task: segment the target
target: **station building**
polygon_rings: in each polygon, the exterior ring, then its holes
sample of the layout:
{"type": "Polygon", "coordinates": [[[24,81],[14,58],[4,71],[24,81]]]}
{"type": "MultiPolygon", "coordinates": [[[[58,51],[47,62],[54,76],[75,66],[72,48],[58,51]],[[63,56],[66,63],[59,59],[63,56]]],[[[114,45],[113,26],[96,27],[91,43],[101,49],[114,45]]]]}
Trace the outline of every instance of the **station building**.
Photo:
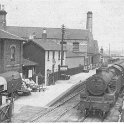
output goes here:
{"type": "MultiPolygon", "coordinates": [[[[61,55],[60,50],[61,52],[61,48],[60,44],[55,44],[57,43],[52,42],[49,40],[46,41],[46,39],[31,39],[33,40],[28,40],[30,41],[23,45],[24,58],[28,58],[33,61],[34,61],[39,64],[36,67],[36,73],[39,75],[40,74],[44,76],[45,78],[45,84],[47,85],[49,77],[48,78],[49,74],[50,74],[58,71],[59,67],[60,64],[61,66],[61,55]]],[[[63,65],[65,65],[66,55],[66,49],[64,46],[63,51],[64,49],[63,56],[63,65]]]]}
{"type": "Polygon", "coordinates": [[[0,73],[6,72],[9,71],[17,71],[21,73],[22,73],[22,67],[23,55],[22,57],[23,51],[23,45],[24,39],[21,38],[17,36],[5,31],[1,29],[0,30],[0,73]]]}

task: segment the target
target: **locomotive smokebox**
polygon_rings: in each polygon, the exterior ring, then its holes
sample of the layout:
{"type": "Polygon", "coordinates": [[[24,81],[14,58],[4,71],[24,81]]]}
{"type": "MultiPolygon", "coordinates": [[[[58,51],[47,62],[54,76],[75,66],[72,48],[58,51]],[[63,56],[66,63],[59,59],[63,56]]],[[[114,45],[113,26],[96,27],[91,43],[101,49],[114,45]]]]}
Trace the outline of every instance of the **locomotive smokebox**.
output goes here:
{"type": "Polygon", "coordinates": [[[87,80],[86,84],[86,88],[89,93],[96,96],[99,95],[100,95],[104,94],[105,90],[106,90],[109,83],[114,76],[113,72],[105,70],[100,71],[97,75],[93,75],[92,77],[87,80]]]}

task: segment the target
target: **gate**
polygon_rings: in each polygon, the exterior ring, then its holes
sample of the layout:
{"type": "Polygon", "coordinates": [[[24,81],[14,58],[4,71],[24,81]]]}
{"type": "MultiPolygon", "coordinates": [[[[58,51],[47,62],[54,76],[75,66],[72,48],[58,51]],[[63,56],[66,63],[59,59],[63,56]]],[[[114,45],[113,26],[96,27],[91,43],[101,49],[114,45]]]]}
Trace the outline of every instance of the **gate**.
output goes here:
{"type": "Polygon", "coordinates": [[[11,122],[11,118],[14,104],[12,103],[14,102],[9,102],[11,103],[8,103],[0,107],[0,123],[3,122],[11,122]]]}
{"type": "Polygon", "coordinates": [[[54,85],[55,83],[59,78],[59,72],[55,72],[50,74],[47,76],[47,81],[48,85],[54,85]]]}

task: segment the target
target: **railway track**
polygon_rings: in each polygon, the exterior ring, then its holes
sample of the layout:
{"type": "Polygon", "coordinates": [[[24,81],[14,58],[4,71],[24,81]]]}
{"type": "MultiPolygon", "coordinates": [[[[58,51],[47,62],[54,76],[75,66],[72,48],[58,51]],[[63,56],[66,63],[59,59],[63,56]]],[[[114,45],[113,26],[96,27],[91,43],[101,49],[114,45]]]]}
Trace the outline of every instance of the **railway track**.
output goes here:
{"type": "Polygon", "coordinates": [[[52,107],[48,108],[47,111],[40,111],[39,114],[38,112],[34,118],[33,116],[31,120],[30,118],[28,121],[25,122],[39,122],[50,121],[55,122],[59,121],[59,119],[67,113],[67,112],[76,107],[79,105],[80,99],[79,94],[84,91],[84,89],[85,82],[83,82],[81,86],[76,89],[74,89],[76,90],[72,92],[63,99],[62,99],[56,104],[52,107]],[[83,90],[82,87],[84,87],[83,90]]]}
{"type": "Polygon", "coordinates": [[[88,117],[83,119],[82,121],[85,122],[120,122],[121,120],[121,113],[122,115],[121,111],[123,104],[123,98],[120,98],[120,96],[113,107],[112,107],[104,120],[101,120],[99,116],[99,118],[97,117],[88,117]]]}
{"type": "Polygon", "coordinates": [[[80,99],[79,94],[84,91],[84,89],[85,87],[84,86],[85,83],[81,85],[81,87],[79,87],[69,94],[63,99],[62,99],[52,107],[48,108],[46,111],[42,111],[36,114],[37,115],[28,121],[25,122],[34,122],[32,123],[39,122],[104,122],[105,121],[110,122],[114,122],[111,119],[113,116],[110,115],[114,112],[112,110],[111,113],[107,116],[109,116],[111,117],[107,117],[105,120],[101,120],[100,117],[97,116],[97,117],[90,116],[86,118],[81,114],[80,113],[81,118],[77,119],[76,120],[72,119],[73,118],[73,114],[77,113],[78,109],[77,111],[77,106],[79,105],[80,99]],[[69,120],[68,116],[72,116],[71,118],[71,120],[69,120]],[[82,87],[84,87],[84,88],[83,88],[82,87]]]}

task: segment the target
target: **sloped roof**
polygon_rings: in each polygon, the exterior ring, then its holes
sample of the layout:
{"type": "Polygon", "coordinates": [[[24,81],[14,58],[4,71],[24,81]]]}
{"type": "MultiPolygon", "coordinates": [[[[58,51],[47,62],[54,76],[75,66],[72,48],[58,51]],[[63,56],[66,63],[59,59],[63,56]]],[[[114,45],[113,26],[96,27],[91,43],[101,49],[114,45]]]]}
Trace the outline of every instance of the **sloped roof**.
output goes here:
{"type": "MultiPolygon", "coordinates": [[[[33,42],[44,49],[45,50],[56,50],[54,51],[58,50],[57,51],[61,50],[61,45],[54,42],[50,42],[52,41],[49,39],[46,40],[42,39],[35,39],[28,42],[33,42]]],[[[66,49],[66,48],[64,45],[63,48],[64,52],[66,49]]]]}
{"type": "Polygon", "coordinates": [[[66,56],[67,58],[72,57],[84,57],[85,55],[85,53],[78,52],[68,51],[67,50],[66,56]]]}
{"type": "Polygon", "coordinates": [[[24,59],[23,57],[23,66],[33,66],[38,64],[34,62],[27,59],[24,59]]]}
{"type": "MultiPolygon", "coordinates": [[[[21,37],[25,38],[29,38],[29,36],[35,34],[36,36],[36,38],[42,38],[42,33],[44,28],[42,27],[27,27],[11,26],[7,26],[7,31],[8,31],[21,37]]],[[[86,30],[80,29],[70,29],[66,28],[65,30],[65,34],[64,38],[67,39],[87,39],[88,37],[89,31],[85,29],[86,30]]],[[[47,38],[52,38],[61,39],[62,35],[62,33],[61,28],[45,28],[47,33],[47,38]]]]}
{"type": "Polygon", "coordinates": [[[18,36],[8,32],[4,30],[0,29],[0,39],[12,39],[24,41],[24,39],[18,36]]]}
{"type": "MultiPolygon", "coordinates": [[[[64,39],[72,40],[76,39],[74,40],[87,40],[88,42],[88,50],[87,48],[88,53],[92,53],[94,54],[98,53],[98,47],[97,40],[96,42],[93,38],[92,32],[91,34],[87,29],[70,29],[66,28],[65,31],[64,39]]],[[[42,40],[43,27],[27,27],[11,26],[7,26],[7,31],[8,31],[19,36],[23,38],[28,39],[30,35],[35,35],[35,39],[39,39],[42,40]]],[[[60,39],[62,38],[62,34],[60,33],[62,33],[61,28],[45,28],[47,33],[47,38],[50,39],[60,39]]],[[[51,50],[49,49],[55,50],[59,50],[54,48],[54,44],[52,48],[52,45],[50,49],[49,45],[51,44],[48,44],[48,46],[45,44],[42,45],[43,46],[45,50],[51,50]]],[[[41,42],[38,41],[40,40],[35,40],[35,42],[40,45],[41,45],[41,42]]],[[[52,40],[48,42],[53,42],[52,40]]]]}

